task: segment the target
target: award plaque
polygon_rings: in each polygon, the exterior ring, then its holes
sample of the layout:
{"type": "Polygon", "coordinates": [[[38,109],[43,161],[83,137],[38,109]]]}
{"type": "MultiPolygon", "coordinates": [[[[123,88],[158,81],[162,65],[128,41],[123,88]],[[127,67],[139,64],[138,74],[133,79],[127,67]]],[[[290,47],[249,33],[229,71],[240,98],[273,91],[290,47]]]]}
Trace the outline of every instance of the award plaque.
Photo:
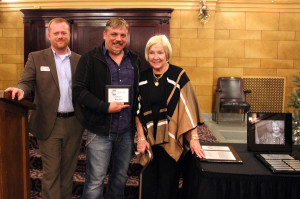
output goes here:
{"type": "Polygon", "coordinates": [[[131,100],[131,86],[129,85],[106,85],[106,101],[110,103],[111,102],[122,102],[125,104],[130,104],[131,100]]]}

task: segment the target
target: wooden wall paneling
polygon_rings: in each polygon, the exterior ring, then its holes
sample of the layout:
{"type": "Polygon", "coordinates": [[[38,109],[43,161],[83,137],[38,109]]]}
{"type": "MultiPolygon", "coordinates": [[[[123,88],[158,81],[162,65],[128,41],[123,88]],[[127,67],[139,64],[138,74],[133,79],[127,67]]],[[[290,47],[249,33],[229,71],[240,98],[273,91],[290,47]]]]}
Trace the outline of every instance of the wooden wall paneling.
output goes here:
{"type": "Polygon", "coordinates": [[[152,36],[158,34],[165,34],[168,38],[170,34],[170,25],[169,23],[173,9],[169,8],[127,8],[121,9],[25,9],[21,10],[24,15],[24,46],[25,50],[24,55],[24,62],[26,63],[29,52],[40,50],[50,46],[47,36],[48,28],[48,24],[51,19],[57,17],[62,17],[66,19],[70,22],[71,34],[70,48],[81,55],[99,45],[103,42],[103,31],[107,21],[112,17],[117,17],[117,16],[125,18],[130,27],[128,37],[127,47],[137,53],[141,57],[143,65],[143,69],[147,68],[147,63],[144,58],[144,50],[147,40],[152,36]]]}

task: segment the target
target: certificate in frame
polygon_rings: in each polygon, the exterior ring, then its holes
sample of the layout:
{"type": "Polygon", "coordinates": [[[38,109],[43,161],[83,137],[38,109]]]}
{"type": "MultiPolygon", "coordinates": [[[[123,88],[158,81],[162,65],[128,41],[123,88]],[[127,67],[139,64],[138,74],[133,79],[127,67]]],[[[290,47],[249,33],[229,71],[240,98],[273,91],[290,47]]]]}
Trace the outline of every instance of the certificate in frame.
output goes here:
{"type": "Polygon", "coordinates": [[[249,112],[247,115],[247,146],[248,150],[252,151],[263,152],[292,152],[292,113],[275,113],[253,112],[249,112]]]}
{"type": "Polygon", "coordinates": [[[132,89],[131,85],[107,85],[105,86],[106,90],[105,94],[106,102],[122,102],[129,105],[131,104],[131,100],[132,94],[131,95],[132,89]]]}

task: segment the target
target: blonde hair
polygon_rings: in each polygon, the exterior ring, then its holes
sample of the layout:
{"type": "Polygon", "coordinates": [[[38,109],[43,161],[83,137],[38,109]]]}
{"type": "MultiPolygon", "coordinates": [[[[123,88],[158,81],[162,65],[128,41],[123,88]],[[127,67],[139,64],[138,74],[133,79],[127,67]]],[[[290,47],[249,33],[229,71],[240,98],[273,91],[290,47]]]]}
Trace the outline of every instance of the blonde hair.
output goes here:
{"type": "Polygon", "coordinates": [[[128,32],[129,26],[129,25],[125,19],[120,17],[114,17],[112,18],[108,21],[107,21],[105,29],[105,32],[107,32],[109,28],[118,28],[125,27],[127,30],[128,32]]]}
{"type": "Polygon", "coordinates": [[[148,41],[145,48],[145,57],[146,61],[149,61],[149,50],[153,44],[154,45],[157,44],[161,44],[163,46],[166,56],[167,61],[169,61],[171,59],[172,55],[172,48],[170,43],[168,39],[165,35],[155,35],[157,36],[152,36],[148,41]]]}
{"type": "Polygon", "coordinates": [[[49,22],[48,27],[48,32],[50,32],[51,28],[51,24],[54,23],[66,23],[68,26],[69,32],[70,30],[70,25],[66,19],[62,18],[54,18],[49,22]]]}

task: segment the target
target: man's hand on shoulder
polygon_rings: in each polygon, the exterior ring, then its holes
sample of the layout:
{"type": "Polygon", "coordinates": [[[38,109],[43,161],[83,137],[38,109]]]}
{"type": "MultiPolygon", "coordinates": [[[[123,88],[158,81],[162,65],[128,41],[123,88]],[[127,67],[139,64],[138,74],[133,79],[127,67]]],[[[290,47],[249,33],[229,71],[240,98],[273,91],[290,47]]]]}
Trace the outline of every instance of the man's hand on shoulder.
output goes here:
{"type": "Polygon", "coordinates": [[[109,106],[108,113],[115,113],[119,112],[124,108],[130,107],[130,105],[125,105],[124,103],[116,102],[111,102],[109,106]]]}
{"type": "Polygon", "coordinates": [[[10,87],[6,89],[5,92],[11,92],[12,96],[12,100],[13,99],[16,97],[17,97],[19,101],[24,98],[24,91],[18,88],[12,87],[10,87]]]}

